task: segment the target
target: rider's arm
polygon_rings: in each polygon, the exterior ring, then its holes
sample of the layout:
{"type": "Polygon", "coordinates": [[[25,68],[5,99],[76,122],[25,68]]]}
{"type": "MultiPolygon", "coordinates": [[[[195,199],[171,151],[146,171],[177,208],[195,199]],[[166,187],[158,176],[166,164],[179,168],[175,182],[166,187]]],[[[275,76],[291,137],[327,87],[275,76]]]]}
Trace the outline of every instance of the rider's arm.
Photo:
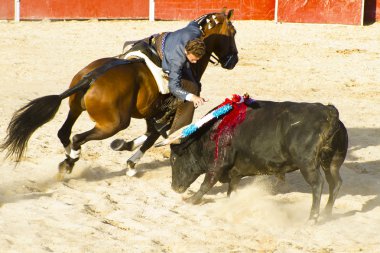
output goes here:
{"type": "Polygon", "coordinates": [[[192,94],[186,91],[181,87],[182,71],[182,65],[172,63],[171,66],[169,73],[169,91],[176,97],[182,100],[186,100],[191,101],[191,97],[192,94]]]}

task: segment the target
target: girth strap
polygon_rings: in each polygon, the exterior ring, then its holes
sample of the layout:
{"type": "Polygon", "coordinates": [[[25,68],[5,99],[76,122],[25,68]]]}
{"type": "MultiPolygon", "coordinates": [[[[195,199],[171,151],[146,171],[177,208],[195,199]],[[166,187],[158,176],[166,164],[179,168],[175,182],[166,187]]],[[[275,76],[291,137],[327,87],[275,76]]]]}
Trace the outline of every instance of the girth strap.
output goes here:
{"type": "Polygon", "coordinates": [[[110,69],[117,66],[127,64],[138,62],[144,62],[144,59],[132,59],[128,60],[124,59],[112,58],[112,60],[101,66],[91,71],[82,77],[82,78],[76,85],[59,95],[62,99],[67,97],[75,93],[79,90],[83,89],[85,85],[86,86],[89,87],[96,79],[110,69]]]}

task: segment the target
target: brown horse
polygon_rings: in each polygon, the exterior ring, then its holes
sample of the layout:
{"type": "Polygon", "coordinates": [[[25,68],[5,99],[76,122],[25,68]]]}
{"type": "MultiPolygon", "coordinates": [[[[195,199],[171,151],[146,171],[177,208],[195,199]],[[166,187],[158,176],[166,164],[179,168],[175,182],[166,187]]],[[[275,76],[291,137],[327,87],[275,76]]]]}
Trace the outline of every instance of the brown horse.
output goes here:
{"type": "MultiPolygon", "coordinates": [[[[26,149],[28,141],[33,133],[41,126],[48,122],[54,117],[60,106],[62,100],[69,97],[69,103],[70,109],[66,120],[58,132],[58,136],[66,152],[66,159],[59,164],[59,171],[61,178],[66,173],[71,173],[75,163],[79,158],[81,145],[91,140],[100,140],[110,137],[129,126],[131,118],[145,119],[147,123],[146,139],[140,149],[143,154],[161,136],[153,126],[152,119],[164,113],[158,109],[171,94],[160,94],[155,79],[142,59],[125,60],[114,57],[96,60],[78,72],[73,78],[69,88],[61,94],[41,97],[33,100],[15,112],[7,129],[7,135],[1,147],[2,151],[7,149],[7,157],[14,156],[19,163],[26,149]],[[70,141],[72,127],[82,112],[86,110],[96,126],[88,131],[74,135],[70,141]]],[[[194,76],[199,80],[194,80],[199,82],[210,60],[211,54],[214,53],[223,68],[232,69],[238,61],[237,50],[234,37],[236,32],[230,20],[233,10],[227,12],[215,13],[204,15],[195,21],[199,24],[206,47],[206,54],[195,64],[191,66],[194,76]]],[[[123,148],[117,148],[118,140],[112,144],[117,151],[123,148]]],[[[135,149],[130,141],[129,150],[135,149]]],[[[189,80],[182,80],[185,86],[189,80]]],[[[134,161],[129,165],[134,166],[134,161]]],[[[174,128],[183,127],[181,125],[174,128]]]]}

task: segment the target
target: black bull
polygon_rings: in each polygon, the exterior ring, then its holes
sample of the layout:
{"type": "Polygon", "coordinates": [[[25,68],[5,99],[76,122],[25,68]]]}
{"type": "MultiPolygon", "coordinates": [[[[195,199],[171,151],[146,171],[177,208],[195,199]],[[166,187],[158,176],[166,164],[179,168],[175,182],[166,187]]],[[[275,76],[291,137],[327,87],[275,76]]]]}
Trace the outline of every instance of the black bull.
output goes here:
{"type": "Polygon", "coordinates": [[[199,203],[203,195],[211,189],[217,181],[224,183],[229,183],[228,197],[243,177],[266,174],[282,175],[299,169],[306,181],[312,187],[312,205],[309,219],[318,220],[320,203],[324,180],[319,169],[322,168],[329,186],[329,198],[325,209],[326,214],[330,215],[342,181],[339,170],[344,161],[347,152],[348,142],[347,130],[340,120],[337,109],[331,105],[323,105],[319,103],[307,103],[256,101],[247,108],[244,120],[231,131],[219,131],[222,117],[204,126],[192,135],[182,140],[180,144],[171,144],[172,187],[176,192],[183,193],[201,174],[206,173],[204,180],[199,190],[187,200],[194,204],[199,203]],[[218,143],[214,139],[218,133],[218,143]]]}

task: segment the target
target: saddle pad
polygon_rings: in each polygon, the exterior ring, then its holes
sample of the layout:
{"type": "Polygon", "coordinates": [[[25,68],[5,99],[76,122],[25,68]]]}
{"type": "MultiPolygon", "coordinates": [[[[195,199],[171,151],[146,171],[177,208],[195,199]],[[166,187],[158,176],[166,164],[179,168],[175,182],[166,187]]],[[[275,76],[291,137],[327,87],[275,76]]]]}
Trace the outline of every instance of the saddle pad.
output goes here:
{"type": "Polygon", "coordinates": [[[151,72],[155,79],[158,86],[159,92],[162,94],[169,94],[168,79],[166,75],[162,70],[161,68],[156,65],[144,54],[140,51],[133,51],[128,53],[125,57],[125,59],[137,58],[141,58],[144,59],[146,64],[148,68],[151,72]]]}

